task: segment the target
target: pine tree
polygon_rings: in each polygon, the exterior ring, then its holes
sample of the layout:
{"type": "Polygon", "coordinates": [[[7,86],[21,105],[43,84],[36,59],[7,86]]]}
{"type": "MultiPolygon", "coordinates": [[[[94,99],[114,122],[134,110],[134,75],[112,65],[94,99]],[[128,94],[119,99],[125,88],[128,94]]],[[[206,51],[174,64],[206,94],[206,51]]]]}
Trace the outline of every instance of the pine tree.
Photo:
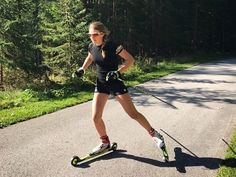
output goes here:
{"type": "Polygon", "coordinates": [[[72,72],[73,72],[78,64],[81,64],[84,59],[85,55],[85,51],[87,51],[87,47],[88,43],[87,38],[87,29],[86,14],[83,5],[80,1],[76,0],[61,0],[58,2],[54,1],[48,2],[44,4],[44,12],[42,13],[42,17],[43,21],[42,28],[44,34],[43,37],[43,42],[41,48],[45,61],[53,70],[54,76],[58,75],[65,77],[70,77],[72,72]]]}
{"type": "MultiPolygon", "coordinates": [[[[1,17],[2,21],[1,28],[1,58],[4,59],[4,63],[7,64],[7,67],[12,70],[12,74],[19,74],[14,72],[16,69],[20,69],[23,72],[27,74],[25,78],[33,78],[38,76],[38,71],[40,70],[39,65],[42,59],[40,55],[40,51],[36,47],[40,38],[40,32],[38,29],[39,24],[38,17],[39,1],[19,0],[5,0],[1,2],[1,17]]],[[[21,73],[18,77],[23,77],[21,73]]]]}

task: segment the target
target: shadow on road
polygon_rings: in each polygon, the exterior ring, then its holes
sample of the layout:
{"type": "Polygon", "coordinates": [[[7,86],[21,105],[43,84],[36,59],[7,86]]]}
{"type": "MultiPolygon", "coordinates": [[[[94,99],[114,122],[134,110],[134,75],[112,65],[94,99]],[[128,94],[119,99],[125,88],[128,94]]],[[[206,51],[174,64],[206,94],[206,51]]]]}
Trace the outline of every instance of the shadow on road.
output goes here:
{"type": "MultiPolygon", "coordinates": [[[[165,130],[161,129],[161,131],[167,135],[170,138],[180,145],[180,147],[175,147],[174,150],[175,157],[174,155],[174,160],[168,162],[158,161],[159,160],[143,157],[137,156],[129,154],[128,154],[126,150],[118,150],[113,153],[107,155],[81,164],[77,167],[82,168],[86,168],[90,167],[90,164],[97,161],[102,160],[107,160],[116,158],[120,158],[131,159],[139,162],[144,163],[155,166],[162,167],[169,167],[176,168],[177,171],[181,173],[186,173],[186,167],[204,167],[208,169],[213,169],[211,170],[217,169],[221,166],[223,166],[235,168],[236,166],[236,159],[234,158],[225,159],[225,160],[219,158],[207,157],[201,157],[197,156],[197,155],[168,133],[165,130]],[[189,153],[182,152],[182,151],[181,147],[188,152],[189,153]]],[[[222,140],[230,147],[228,143],[223,139],[222,140]]]]}
{"type": "Polygon", "coordinates": [[[171,164],[175,167],[178,172],[182,173],[186,173],[186,167],[201,166],[210,169],[217,169],[219,168],[222,161],[222,159],[217,158],[203,157],[199,157],[193,156],[189,154],[185,153],[183,153],[181,148],[180,147],[176,147],[175,149],[174,147],[175,157],[175,161],[172,161],[173,164],[171,164]]]}
{"type": "Polygon", "coordinates": [[[156,103],[148,99],[140,97],[140,95],[148,95],[156,98],[162,102],[162,106],[174,109],[178,109],[175,104],[176,102],[193,104],[199,107],[214,109],[210,107],[209,108],[208,103],[216,102],[221,103],[231,104],[236,105],[235,95],[236,97],[235,90],[228,90],[218,87],[222,89],[214,90],[209,89],[209,85],[223,85],[227,87],[232,87],[236,82],[234,81],[229,81],[215,78],[215,79],[196,78],[195,79],[194,75],[206,75],[207,78],[207,75],[221,75],[233,77],[236,76],[235,69],[228,67],[228,66],[236,63],[236,59],[231,59],[233,60],[228,60],[214,64],[207,64],[207,66],[212,68],[210,70],[206,68],[202,67],[199,69],[190,69],[179,72],[175,75],[171,77],[167,77],[156,79],[149,81],[150,85],[144,86],[139,86],[135,88],[132,92],[132,96],[137,98],[135,102],[137,105],[148,106],[152,105],[156,103]],[[196,87],[184,88],[180,88],[176,87],[176,84],[181,84],[181,83],[193,85],[196,87]],[[185,76],[193,75],[193,78],[186,77],[186,78],[178,76],[185,76]],[[218,65],[222,66],[219,68],[215,67],[218,65]],[[167,86],[162,87],[163,83],[167,86]],[[160,87],[156,87],[158,83],[160,87]]]}
{"type": "Polygon", "coordinates": [[[174,150],[175,156],[175,160],[167,162],[157,161],[159,160],[149,158],[132,155],[127,153],[127,151],[123,150],[118,150],[113,153],[85,163],[78,166],[78,168],[89,168],[91,164],[100,160],[108,160],[118,158],[122,158],[134,160],[143,163],[159,167],[168,167],[168,168],[172,167],[176,168],[177,171],[181,173],[186,173],[186,167],[204,167],[208,169],[218,169],[221,165],[228,166],[234,168],[236,167],[236,159],[228,159],[224,160],[219,158],[205,157],[198,157],[185,153],[183,153],[181,148],[179,147],[175,147],[174,150]]]}
{"type": "MultiPolygon", "coordinates": [[[[212,108],[208,106],[208,103],[216,102],[219,103],[236,104],[235,96],[236,96],[234,91],[222,90],[224,89],[218,90],[207,90],[203,88],[201,88],[199,84],[199,87],[189,89],[179,88],[180,89],[173,87],[175,86],[170,86],[166,88],[160,88],[158,89],[154,87],[150,87],[144,90],[149,94],[145,94],[157,98],[161,101],[163,106],[166,107],[174,109],[179,109],[175,106],[175,102],[185,103],[190,104],[188,103],[193,104],[199,107],[205,108],[212,109],[212,108]]],[[[143,94],[142,93],[138,93],[136,92],[131,95],[136,99],[135,104],[137,105],[148,106],[156,104],[147,99],[143,99],[143,98],[139,96],[143,94]]]]}

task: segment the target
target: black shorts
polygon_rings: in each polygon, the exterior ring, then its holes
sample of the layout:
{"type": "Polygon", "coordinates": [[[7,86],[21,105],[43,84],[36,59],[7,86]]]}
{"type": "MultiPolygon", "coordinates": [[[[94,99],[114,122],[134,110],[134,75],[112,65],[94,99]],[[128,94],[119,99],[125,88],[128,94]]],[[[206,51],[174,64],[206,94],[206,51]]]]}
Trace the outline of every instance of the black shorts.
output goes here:
{"type": "Polygon", "coordinates": [[[97,82],[95,89],[95,93],[104,93],[109,95],[111,94],[115,96],[120,95],[127,93],[128,93],[128,90],[124,83],[122,81],[118,80],[111,82],[100,82],[98,79],[97,82]]]}

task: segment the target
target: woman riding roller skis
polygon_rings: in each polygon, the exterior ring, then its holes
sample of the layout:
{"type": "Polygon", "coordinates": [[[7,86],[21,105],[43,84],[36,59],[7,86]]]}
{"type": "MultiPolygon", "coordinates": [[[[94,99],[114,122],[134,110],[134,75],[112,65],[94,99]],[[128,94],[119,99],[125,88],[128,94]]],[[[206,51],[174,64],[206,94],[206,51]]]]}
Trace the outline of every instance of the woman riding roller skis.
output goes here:
{"type": "Polygon", "coordinates": [[[97,75],[96,85],[93,99],[92,104],[92,117],[97,131],[102,142],[91,151],[95,154],[101,152],[105,149],[110,147],[110,141],[108,136],[106,130],[105,124],[102,118],[104,107],[107,101],[110,94],[113,94],[118,102],[119,102],[125,111],[131,118],[135,120],[144,128],[145,128],[159,148],[165,148],[163,136],[154,129],[147,120],[141,113],[137,111],[128,92],[127,88],[120,78],[122,74],[128,70],[134,63],[134,59],[132,55],[120,45],[111,40],[108,40],[109,31],[104,25],[103,23],[96,21],[98,22],[92,22],[89,26],[89,33],[91,41],[88,50],[88,54],[81,68],[78,69],[75,73],[78,77],[82,77],[86,70],[93,61],[96,65],[97,75]],[[124,60],[123,64],[119,65],[120,61],[119,56],[124,60]]]}

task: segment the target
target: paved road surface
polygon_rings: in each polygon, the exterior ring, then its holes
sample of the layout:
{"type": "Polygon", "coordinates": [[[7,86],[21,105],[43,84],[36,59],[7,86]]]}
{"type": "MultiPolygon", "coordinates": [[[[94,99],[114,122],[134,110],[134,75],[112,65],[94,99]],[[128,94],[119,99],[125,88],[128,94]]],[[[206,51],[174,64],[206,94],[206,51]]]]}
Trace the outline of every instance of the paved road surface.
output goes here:
{"type": "Polygon", "coordinates": [[[128,118],[118,103],[112,97],[109,101],[104,112],[104,117],[111,140],[118,143],[118,151],[107,156],[87,163],[77,168],[70,166],[70,159],[74,154],[84,155],[98,143],[98,137],[92,123],[91,117],[91,102],[86,103],[72,107],[28,121],[13,125],[0,130],[0,177],[112,177],[138,177],[142,176],[153,177],[215,177],[219,164],[224,156],[224,152],[227,147],[223,140],[229,143],[229,136],[236,124],[236,59],[223,59],[220,61],[199,65],[187,70],[173,74],[163,78],[150,81],[140,86],[160,99],[144,94],[132,89],[130,91],[137,107],[148,119],[153,126],[161,131],[165,138],[169,150],[170,160],[168,164],[161,161],[160,151],[155,146],[147,132],[134,121],[128,118]],[[163,103],[161,99],[169,104],[163,103]]]}

